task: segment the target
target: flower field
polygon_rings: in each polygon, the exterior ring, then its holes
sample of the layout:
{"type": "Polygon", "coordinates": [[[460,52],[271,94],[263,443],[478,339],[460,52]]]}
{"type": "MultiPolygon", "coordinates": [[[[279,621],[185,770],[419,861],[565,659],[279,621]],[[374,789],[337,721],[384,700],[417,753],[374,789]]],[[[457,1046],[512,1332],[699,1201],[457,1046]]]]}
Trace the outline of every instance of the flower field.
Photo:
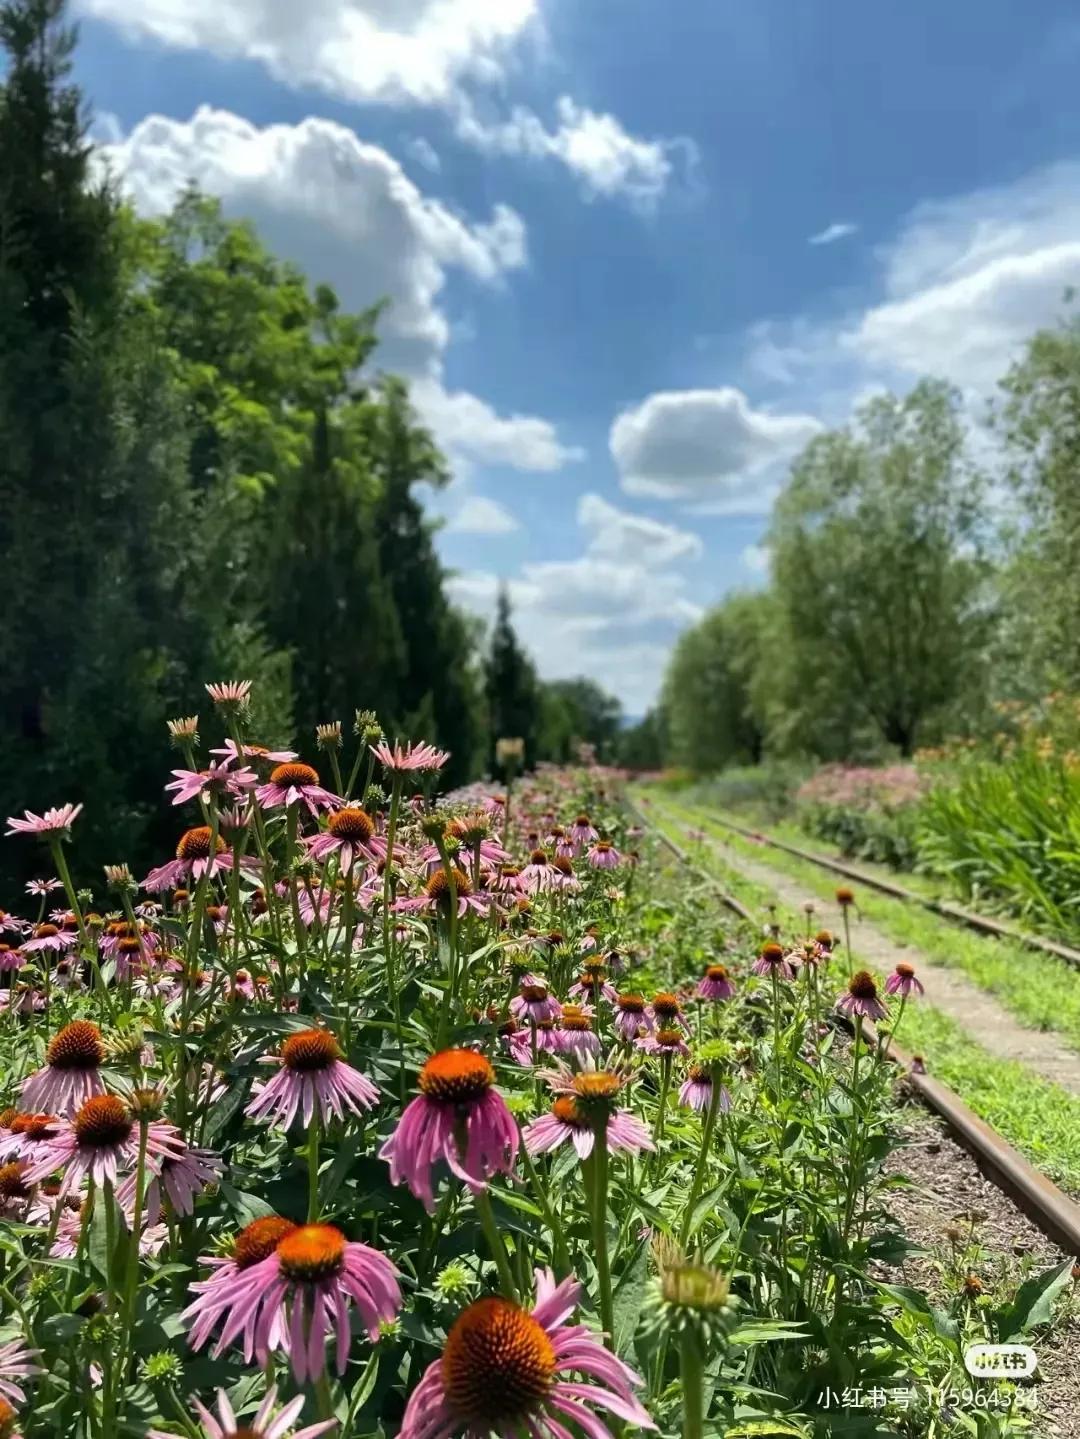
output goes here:
{"type": "Polygon", "coordinates": [[[939,1398],[962,1380],[966,1343],[1013,1339],[1048,1321],[1068,1264],[993,1298],[960,1271],[946,1274],[944,1301],[887,1281],[908,1246],[888,1208],[901,1129],[886,1041],[921,988],[909,965],[886,977],[854,972],[831,934],[739,931],[708,890],[667,866],[622,806],[619,775],[589,764],[438,796],[446,753],[426,744],[389,745],[370,716],[320,731],[319,766],[255,742],[246,684],[209,686],[210,713],[169,724],[180,764],[163,788],[178,817],[175,854],[137,877],[119,860],[87,889],[76,883],[80,805],[10,819],[8,842],[36,846],[41,876],[3,926],[0,1044],[0,1435],[217,1439],[504,1436],[508,1439],[601,1439],[642,1431],[685,1436],[1002,1435],[1029,1431],[1022,1391],[1002,1381],[974,1421],[939,1398]]]}

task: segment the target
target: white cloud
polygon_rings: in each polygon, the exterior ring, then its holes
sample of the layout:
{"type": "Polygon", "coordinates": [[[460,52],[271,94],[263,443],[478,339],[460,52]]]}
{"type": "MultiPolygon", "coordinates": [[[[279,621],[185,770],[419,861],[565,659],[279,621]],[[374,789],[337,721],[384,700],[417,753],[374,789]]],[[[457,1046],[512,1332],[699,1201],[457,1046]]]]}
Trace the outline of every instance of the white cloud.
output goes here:
{"type": "Polygon", "coordinates": [[[273,77],[289,86],[311,86],[352,102],[445,104],[464,79],[491,83],[503,76],[509,51],[538,25],[538,0],[76,0],[80,13],[111,22],[133,37],[151,39],[173,48],[205,50],[224,59],[243,59],[262,64],[273,77]]]}
{"type": "Polygon", "coordinates": [[[905,220],[894,243],[881,252],[885,298],[845,327],[841,341],[865,364],[910,375],[927,372],[945,375],[963,388],[984,393],[994,385],[1036,329],[1055,323],[1062,315],[1064,291],[1080,282],[1080,164],[1061,164],[1037,171],[1011,186],[985,190],[916,208],[905,220]]]}
{"type": "Polygon", "coordinates": [[[622,197],[641,210],[652,210],[677,172],[689,176],[697,163],[697,149],[689,139],[643,139],[630,134],[615,116],[581,107],[565,94],[556,102],[556,127],[549,130],[532,110],[515,106],[508,120],[482,121],[471,101],[461,96],[456,108],[455,125],[457,136],[489,154],[559,160],[577,177],[588,197],[622,197]]]}
{"type": "Polygon", "coordinates": [[[655,392],[638,405],[622,412],[612,425],[608,442],[625,490],[633,494],[688,500],[730,512],[756,513],[768,508],[773,488],[770,468],[794,455],[820,428],[819,422],[807,414],[780,414],[753,408],[743,392],[730,386],[717,389],[655,392]]]}
{"type": "Polygon", "coordinates": [[[826,246],[857,233],[859,227],[855,223],[845,222],[835,222],[808,238],[808,244],[816,246],[826,246]]]}
{"type": "Polygon", "coordinates": [[[469,495],[447,524],[447,532],[477,535],[501,535],[520,529],[519,523],[505,506],[490,498],[478,495],[469,495]]]}
{"type": "Polygon", "coordinates": [[[578,453],[562,446],[550,422],[532,416],[499,416],[486,402],[466,392],[447,393],[442,382],[443,355],[450,340],[450,325],[440,303],[448,275],[456,271],[485,286],[496,286],[527,261],[525,226],[517,212],[497,204],[487,219],[472,222],[421,191],[389,154],[339,124],[318,118],[260,128],[231,113],[202,106],[188,123],[154,114],[143,119],[128,136],[100,149],[144,214],[163,214],[189,179],[222,200],[227,213],[251,219],[271,249],[298,262],[312,279],[332,283],[347,307],[360,310],[387,298],[375,363],[413,378],[416,403],[442,443],[465,456],[533,470],[553,470],[578,453]]]}
{"type": "Polygon", "coordinates": [[[581,496],[578,503],[577,516],[579,525],[590,531],[589,553],[596,558],[649,568],[661,568],[680,560],[700,557],[703,552],[703,543],[697,534],[651,518],[623,512],[597,494],[587,493],[581,496]]]}
{"type": "MultiPolygon", "coordinates": [[[[655,698],[672,639],[680,628],[701,618],[702,608],[690,597],[691,585],[684,571],[686,562],[698,558],[703,550],[698,535],[621,509],[591,492],[579,500],[577,519],[585,540],[584,552],[575,559],[525,563],[509,584],[516,628],[547,679],[587,674],[617,695],[632,714],[642,712],[655,698]]],[[[486,570],[458,574],[451,583],[454,596],[459,603],[490,622],[500,577],[486,570]]]]}
{"type": "Polygon", "coordinates": [[[438,173],[441,169],[441,160],[434,148],[424,137],[416,136],[405,140],[405,149],[421,166],[432,173],[438,173]]]}

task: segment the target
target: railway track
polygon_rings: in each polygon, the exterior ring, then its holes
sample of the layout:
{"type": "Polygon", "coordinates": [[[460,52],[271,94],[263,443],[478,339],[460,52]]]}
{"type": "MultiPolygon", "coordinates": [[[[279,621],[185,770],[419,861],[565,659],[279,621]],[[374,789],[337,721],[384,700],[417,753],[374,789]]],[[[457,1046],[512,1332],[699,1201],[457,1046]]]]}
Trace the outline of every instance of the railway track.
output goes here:
{"type": "Polygon", "coordinates": [[[778,850],[888,896],[919,907],[976,932],[1009,940],[1029,948],[1050,954],[1076,969],[1080,969],[1080,951],[1059,942],[996,919],[981,915],[955,904],[911,891],[898,884],[867,872],[842,860],[801,848],[766,832],[749,828],[711,813],[707,821],[749,840],[778,850]]]}
{"type": "MultiPolygon", "coordinates": [[[[1080,1256],[1080,1207],[974,1112],[954,1091],[927,1073],[919,1072],[912,1056],[894,1043],[889,1046],[889,1058],[906,1071],[906,1082],[913,1093],[944,1122],[954,1137],[974,1158],[981,1171],[1053,1242],[1069,1253],[1080,1256]]],[[[756,925],[759,919],[743,903],[726,891],[716,877],[695,863],[683,848],[629,798],[626,805],[646,831],[667,848],[679,863],[712,889],[721,904],[744,921],[756,925]]],[[[939,913],[945,913],[934,904],[846,865],[837,871],[897,897],[910,898],[939,913]]],[[[745,835],[769,840],[739,826],[718,820],[714,821],[745,835]]],[[[777,840],[776,846],[808,859],[812,856],[777,840]]],[[[872,1024],[863,1026],[872,1043],[876,1042],[872,1024]]],[[[825,861],[825,868],[838,869],[832,861],[825,861]]],[[[1009,937],[1021,937],[1019,930],[1015,935],[1006,927],[1009,937]]],[[[1049,951],[1055,953],[1065,947],[1056,945],[1049,951]]],[[[1080,966],[1080,954],[1072,953],[1080,966]]]]}

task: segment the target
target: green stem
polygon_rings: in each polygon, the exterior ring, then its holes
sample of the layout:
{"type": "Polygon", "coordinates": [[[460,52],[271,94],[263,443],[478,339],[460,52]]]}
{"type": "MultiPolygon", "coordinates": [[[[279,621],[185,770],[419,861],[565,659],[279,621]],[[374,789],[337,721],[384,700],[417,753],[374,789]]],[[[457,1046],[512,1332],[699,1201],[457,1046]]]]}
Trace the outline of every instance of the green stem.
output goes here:
{"type": "Polygon", "coordinates": [[[308,1151],[308,1200],[307,1221],[310,1225],[316,1222],[319,1212],[319,1168],[320,1130],[319,1117],[314,1116],[309,1130],[308,1151]]]}
{"type": "Polygon", "coordinates": [[[495,1222],[488,1190],[485,1188],[474,1194],[474,1202],[487,1243],[499,1274],[500,1287],[505,1298],[512,1302],[517,1303],[517,1293],[509,1258],[504,1241],[495,1222]]]}
{"type": "Polygon", "coordinates": [[[681,1336],[680,1345],[680,1363],[683,1404],[683,1439],[704,1439],[704,1366],[697,1335],[691,1328],[687,1328],[681,1336]]]}
{"type": "Polygon", "coordinates": [[[712,1087],[712,1091],[703,1126],[701,1146],[679,1236],[680,1247],[685,1247],[690,1235],[693,1214],[699,1198],[706,1170],[711,1141],[719,1108],[722,1086],[714,1076],[712,1087]]]}
{"type": "Polygon", "coordinates": [[[597,1122],[595,1129],[595,1142],[593,1152],[588,1163],[591,1170],[591,1213],[594,1254],[599,1290],[599,1311],[606,1344],[614,1351],[614,1326],[613,1301],[607,1230],[608,1161],[607,1124],[606,1117],[597,1122]]]}

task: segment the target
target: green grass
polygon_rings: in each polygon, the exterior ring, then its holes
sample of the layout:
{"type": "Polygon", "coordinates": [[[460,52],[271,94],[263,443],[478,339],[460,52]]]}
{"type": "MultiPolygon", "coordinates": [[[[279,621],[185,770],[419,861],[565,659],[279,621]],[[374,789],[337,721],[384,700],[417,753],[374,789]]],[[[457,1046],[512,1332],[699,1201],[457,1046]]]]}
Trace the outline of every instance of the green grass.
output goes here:
{"type": "MultiPolygon", "coordinates": [[[[982,1118],[1050,1178],[1074,1194],[1080,1194],[1080,1099],[1014,1061],[997,1059],[949,1017],[923,1002],[907,1005],[897,1042],[925,1058],[929,1072],[953,1089],[982,1118]]],[[[997,941],[965,934],[933,916],[903,908],[900,903],[877,896],[866,901],[866,915],[900,942],[931,949],[921,936],[931,934],[956,963],[962,950],[970,949],[973,964],[983,951],[994,956],[994,963],[1020,973],[1008,992],[1022,994],[1029,983],[1022,967],[1045,968],[1044,984],[1070,993],[1070,1011],[1080,1049],[1080,977],[1048,957],[997,941]],[[891,918],[911,926],[903,935],[888,929],[884,910],[898,911],[891,918]]],[[[810,893],[831,897],[834,886],[821,872],[794,858],[731,837],[733,847],[800,880],[810,893]]],[[[762,907],[772,896],[723,863],[714,850],[691,857],[716,877],[727,891],[751,907],[762,907]]],[[[685,837],[673,817],[680,808],[663,797],[664,813],[655,805],[649,817],[677,843],[685,844],[685,837]]],[[[802,928],[803,917],[780,905],[781,916],[793,930],[802,928]]],[[[711,827],[698,812],[679,813],[677,817],[708,831],[711,827]]],[[[1028,1012],[1061,1017],[1059,995],[1054,1010],[1044,1010],[1028,998],[1028,1012]]],[[[857,926],[853,946],[857,954],[857,926]]]]}

